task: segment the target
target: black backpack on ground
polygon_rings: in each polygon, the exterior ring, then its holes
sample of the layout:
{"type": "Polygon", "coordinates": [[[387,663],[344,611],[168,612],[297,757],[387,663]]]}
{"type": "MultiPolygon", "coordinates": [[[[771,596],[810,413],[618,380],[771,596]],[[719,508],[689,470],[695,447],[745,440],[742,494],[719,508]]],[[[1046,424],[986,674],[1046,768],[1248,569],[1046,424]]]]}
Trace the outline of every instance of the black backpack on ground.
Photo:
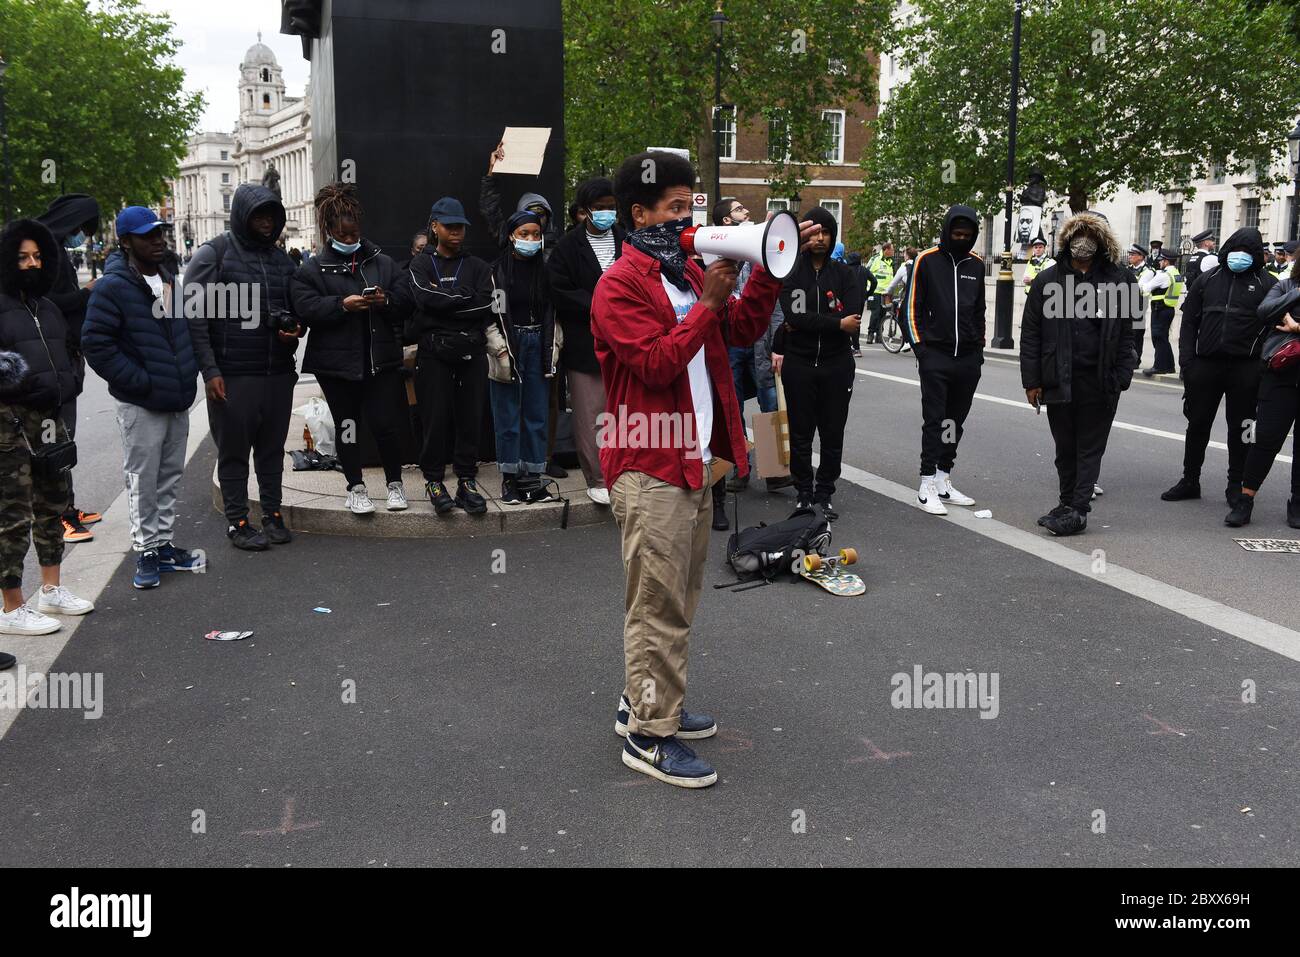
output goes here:
{"type": "Polygon", "coordinates": [[[801,560],[804,555],[815,553],[824,554],[831,540],[830,525],[820,505],[814,505],[811,509],[797,510],[787,519],[771,524],[765,523],[738,531],[730,536],[727,546],[727,560],[741,582],[761,579],[771,581],[783,576],[792,578],[796,576],[793,563],[801,560]]]}

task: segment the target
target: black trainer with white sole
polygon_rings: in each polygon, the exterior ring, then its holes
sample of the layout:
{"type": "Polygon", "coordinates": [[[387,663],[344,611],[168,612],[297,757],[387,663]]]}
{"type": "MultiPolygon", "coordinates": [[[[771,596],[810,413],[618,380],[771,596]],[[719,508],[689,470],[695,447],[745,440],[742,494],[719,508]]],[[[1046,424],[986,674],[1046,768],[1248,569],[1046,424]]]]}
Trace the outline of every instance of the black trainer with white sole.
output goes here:
{"type": "Polygon", "coordinates": [[[621,758],[626,766],[666,783],[683,788],[705,788],[717,781],[717,772],[676,737],[658,738],[629,734],[624,743],[621,758]]]}

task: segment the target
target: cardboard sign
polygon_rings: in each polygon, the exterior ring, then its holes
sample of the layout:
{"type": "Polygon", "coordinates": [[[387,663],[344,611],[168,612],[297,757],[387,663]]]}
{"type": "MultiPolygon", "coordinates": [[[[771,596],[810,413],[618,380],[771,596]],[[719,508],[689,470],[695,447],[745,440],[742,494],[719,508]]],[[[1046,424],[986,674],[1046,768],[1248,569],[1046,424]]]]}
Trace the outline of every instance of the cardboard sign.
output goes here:
{"type": "Polygon", "coordinates": [[[1285,554],[1300,554],[1300,541],[1296,540],[1262,539],[1234,539],[1244,550],[1262,553],[1285,554]]]}
{"type": "Polygon", "coordinates": [[[493,168],[494,174],[507,174],[538,175],[542,167],[545,151],[551,132],[550,128],[505,127],[500,148],[502,155],[493,168]]]}
{"type": "Polygon", "coordinates": [[[753,445],[755,453],[755,471],[761,479],[784,477],[789,476],[788,453],[788,437],[783,444],[782,435],[789,433],[784,410],[770,413],[760,413],[753,416],[752,427],[754,438],[753,445]],[[782,458],[783,447],[785,451],[784,462],[782,458]]]}

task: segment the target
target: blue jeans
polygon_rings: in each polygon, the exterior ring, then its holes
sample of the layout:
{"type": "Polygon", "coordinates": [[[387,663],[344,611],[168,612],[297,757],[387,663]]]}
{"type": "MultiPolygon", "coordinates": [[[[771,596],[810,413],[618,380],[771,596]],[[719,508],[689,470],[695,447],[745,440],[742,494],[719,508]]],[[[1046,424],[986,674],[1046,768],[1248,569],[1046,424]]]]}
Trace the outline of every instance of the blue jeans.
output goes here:
{"type": "Polygon", "coordinates": [[[523,473],[541,474],[545,469],[549,404],[549,381],[544,377],[540,330],[516,330],[515,376],[519,381],[508,383],[490,381],[490,398],[496,436],[498,468],[505,474],[523,473]]]}

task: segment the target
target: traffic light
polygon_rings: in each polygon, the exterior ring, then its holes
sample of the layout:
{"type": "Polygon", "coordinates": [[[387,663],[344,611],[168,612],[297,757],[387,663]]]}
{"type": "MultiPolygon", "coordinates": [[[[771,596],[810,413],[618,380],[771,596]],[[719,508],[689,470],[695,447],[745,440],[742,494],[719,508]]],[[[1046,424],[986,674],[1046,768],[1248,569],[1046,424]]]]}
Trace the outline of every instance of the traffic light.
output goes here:
{"type": "Polygon", "coordinates": [[[193,239],[189,237],[185,237],[185,245],[187,250],[192,249],[193,245],[193,239]]]}

